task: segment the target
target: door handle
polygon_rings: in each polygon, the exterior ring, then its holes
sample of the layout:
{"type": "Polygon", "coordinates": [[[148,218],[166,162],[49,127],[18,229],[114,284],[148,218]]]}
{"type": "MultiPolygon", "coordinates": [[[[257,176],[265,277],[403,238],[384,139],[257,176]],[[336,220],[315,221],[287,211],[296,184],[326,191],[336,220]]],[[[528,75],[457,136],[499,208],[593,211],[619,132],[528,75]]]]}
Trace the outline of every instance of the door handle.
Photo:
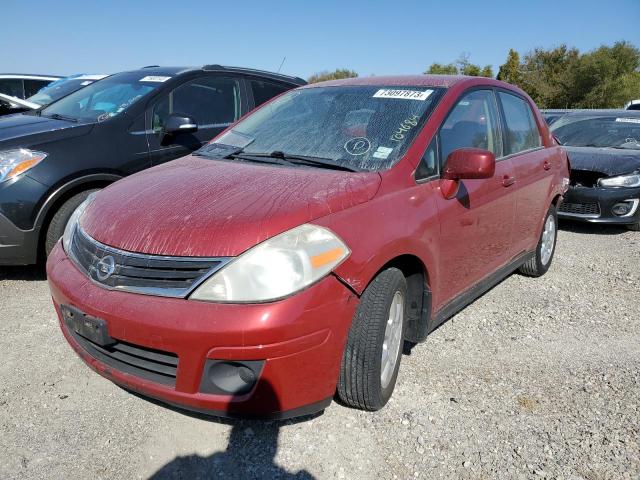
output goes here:
{"type": "Polygon", "coordinates": [[[516,178],[514,176],[504,175],[502,180],[502,184],[504,187],[508,187],[512,185],[516,182],[516,178]]]}
{"type": "Polygon", "coordinates": [[[545,160],[543,164],[544,171],[545,170],[550,170],[551,166],[551,163],[547,160],[545,160]]]}

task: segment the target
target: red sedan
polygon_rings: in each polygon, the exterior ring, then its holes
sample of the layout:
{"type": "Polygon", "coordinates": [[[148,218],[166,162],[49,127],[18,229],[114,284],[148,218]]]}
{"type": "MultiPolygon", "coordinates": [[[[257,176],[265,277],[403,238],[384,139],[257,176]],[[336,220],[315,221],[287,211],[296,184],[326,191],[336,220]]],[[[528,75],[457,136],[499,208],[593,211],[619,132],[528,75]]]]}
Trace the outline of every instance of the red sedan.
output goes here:
{"type": "Polygon", "coordinates": [[[552,262],[556,238],[556,210],[568,183],[568,162],[531,99],[518,88],[492,79],[442,76],[409,76],[343,80],[306,86],[284,94],[240,120],[195,154],[121,180],[88,199],[72,216],[64,236],[51,255],[47,267],[53,299],[66,340],[92,369],[127,389],[188,409],[228,416],[290,417],[324,409],[336,395],[344,404],[373,411],[385,405],[394,390],[404,343],[419,343],[440,324],[516,270],[533,277],[544,274],[552,262]]]}

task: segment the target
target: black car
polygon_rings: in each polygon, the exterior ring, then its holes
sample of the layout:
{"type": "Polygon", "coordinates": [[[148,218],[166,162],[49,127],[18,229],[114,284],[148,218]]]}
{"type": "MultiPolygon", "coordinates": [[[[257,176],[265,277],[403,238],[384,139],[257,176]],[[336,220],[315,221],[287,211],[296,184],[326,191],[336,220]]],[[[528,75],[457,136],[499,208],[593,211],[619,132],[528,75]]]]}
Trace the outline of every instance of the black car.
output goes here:
{"type": "Polygon", "coordinates": [[[250,69],[211,65],[200,68],[152,67],[116,74],[87,86],[37,111],[0,118],[0,264],[31,264],[50,251],[61,236],[72,212],[90,193],[132,173],[183,156],[196,150],[254,107],[287,90],[305,84],[302,79],[250,69]]]}
{"type": "Polygon", "coordinates": [[[607,223],[627,225],[632,230],[640,231],[640,111],[618,110],[582,110],[566,113],[551,125],[551,131],[562,144],[568,154],[571,166],[570,187],[558,212],[559,217],[595,223],[607,223]]]}

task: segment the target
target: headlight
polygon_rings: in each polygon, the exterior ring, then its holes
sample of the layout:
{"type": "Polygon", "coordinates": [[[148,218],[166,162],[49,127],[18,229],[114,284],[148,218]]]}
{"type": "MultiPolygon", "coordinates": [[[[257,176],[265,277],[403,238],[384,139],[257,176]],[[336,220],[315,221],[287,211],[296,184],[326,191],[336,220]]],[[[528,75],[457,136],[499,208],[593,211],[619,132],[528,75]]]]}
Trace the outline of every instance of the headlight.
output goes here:
{"type": "Polygon", "coordinates": [[[607,178],[603,178],[598,180],[598,185],[604,187],[636,187],[640,186],[640,173],[636,173],[632,174],[607,178]]]}
{"type": "Polygon", "coordinates": [[[309,224],[305,224],[274,237],[245,252],[207,280],[191,295],[190,299],[219,302],[263,302],[283,298],[304,288],[324,277],[350,254],[350,249],[334,234],[325,228],[309,224]]]}
{"type": "Polygon", "coordinates": [[[95,193],[90,194],[86,200],[81,203],[72,214],[67,223],[63,236],[63,246],[66,253],[70,256],[70,250],[72,238],[76,228],[82,215],[86,209],[88,205],[92,202],[95,196],[95,193]]]}
{"type": "Polygon", "coordinates": [[[10,150],[0,151],[0,182],[8,180],[32,168],[46,157],[47,153],[25,149],[14,149],[10,150]]]}

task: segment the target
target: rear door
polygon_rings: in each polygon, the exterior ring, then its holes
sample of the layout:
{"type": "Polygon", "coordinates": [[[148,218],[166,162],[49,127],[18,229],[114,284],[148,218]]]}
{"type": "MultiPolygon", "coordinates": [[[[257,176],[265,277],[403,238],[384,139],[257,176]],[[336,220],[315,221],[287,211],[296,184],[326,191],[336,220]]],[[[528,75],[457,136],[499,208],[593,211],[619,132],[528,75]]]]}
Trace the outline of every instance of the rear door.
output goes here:
{"type": "Polygon", "coordinates": [[[152,103],[147,112],[148,131],[147,136],[151,161],[155,165],[189,154],[202,146],[238,119],[246,109],[246,101],[244,81],[240,76],[219,75],[211,74],[189,80],[161,96],[152,103]],[[169,115],[174,113],[187,115],[193,118],[199,127],[196,133],[180,133],[169,135],[164,133],[164,125],[169,115]]]}
{"type": "Polygon", "coordinates": [[[516,212],[513,235],[512,254],[516,255],[523,252],[532,250],[537,243],[542,219],[548,208],[547,202],[552,180],[552,176],[549,171],[552,163],[552,150],[543,148],[540,132],[530,105],[526,99],[511,92],[498,90],[497,94],[502,113],[503,122],[505,127],[505,153],[514,165],[517,182],[514,186],[516,193],[516,212]]]}
{"type": "Polygon", "coordinates": [[[496,98],[492,89],[477,89],[464,94],[449,114],[439,132],[439,156],[442,168],[449,153],[459,148],[472,147],[492,151],[497,159],[494,177],[487,179],[462,180],[456,197],[446,200],[440,193],[435,197],[439,215],[440,229],[438,304],[436,309],[477,283],[510,260],[510,249],[515,210],[515,197],[513,185],[515,174],[511,160],[503,157],[502,132],[496,98]]]}

